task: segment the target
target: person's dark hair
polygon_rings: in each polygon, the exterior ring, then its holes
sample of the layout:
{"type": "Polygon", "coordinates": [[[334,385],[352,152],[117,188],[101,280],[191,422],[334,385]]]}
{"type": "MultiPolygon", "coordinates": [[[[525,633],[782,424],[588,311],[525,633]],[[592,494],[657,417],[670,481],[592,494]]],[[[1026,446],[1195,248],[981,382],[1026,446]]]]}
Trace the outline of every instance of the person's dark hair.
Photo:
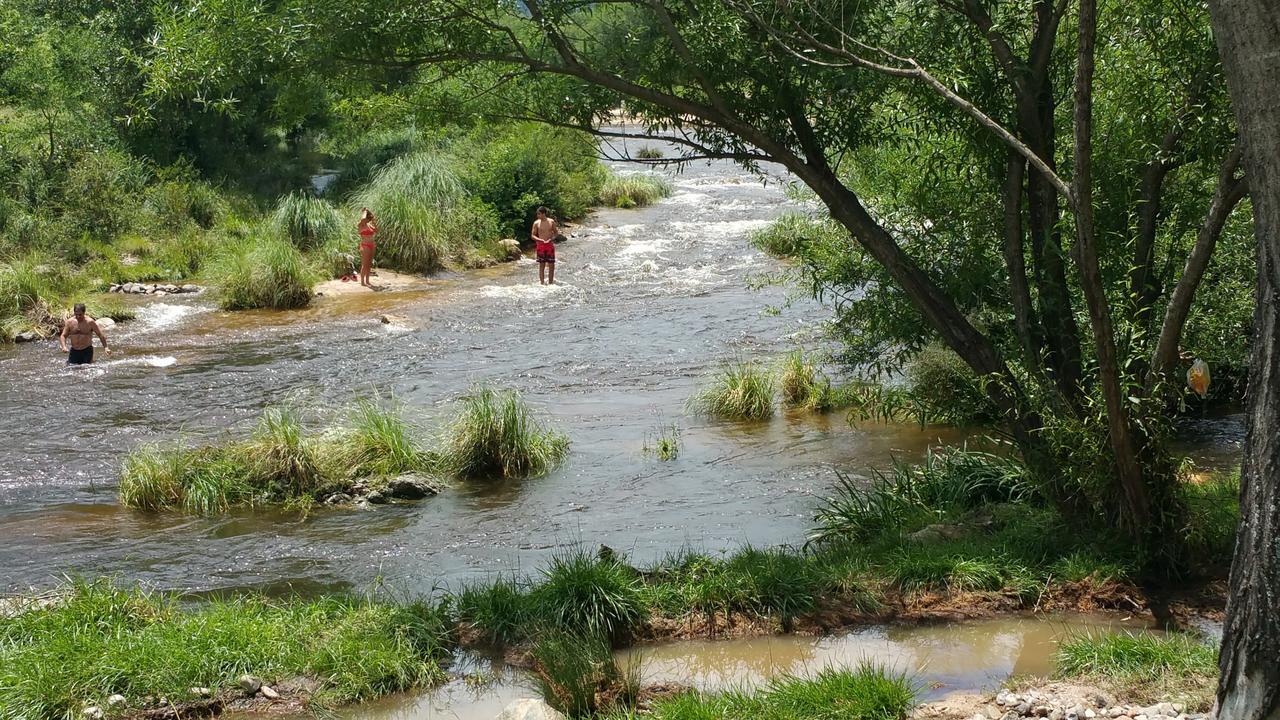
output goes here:
{"type": "Polygon", "coordinates": [[[73,307],[73,312],[76,314],[81,314],[85,312],[86,308],[85,304],[81,303],[76,303],[73,307]]]}
{"type": "Polygon", "coordinates": [[[537,213],[548,216],[551,214],[546,206],[539,206],[537,209],[537,213]]]}

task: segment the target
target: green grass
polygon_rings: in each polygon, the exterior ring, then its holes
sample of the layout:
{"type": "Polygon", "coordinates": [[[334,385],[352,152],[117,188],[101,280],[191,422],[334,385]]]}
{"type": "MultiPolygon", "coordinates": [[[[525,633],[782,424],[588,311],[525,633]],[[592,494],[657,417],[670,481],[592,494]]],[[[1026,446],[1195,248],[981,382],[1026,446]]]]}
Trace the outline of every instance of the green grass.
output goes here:
{"type": "Polygon", "coordinates": [[[455,477],[480,479],[533,477],[545,474],[563,460],[568,451],[568,439],[556,431],[542,427],[517,393],[481,387],[462,399],[457,414],[449,426],[440,447],[442,466],[455,477]]]}
{"type": "Polygon", "coordinates": [[[102,296],[86,300],[86,314],[94,318],[109,318],[118,322],[136,319],[137,312],[135,307],[127,304],[119,298],[107,296],[102,296]]]}
{"type": "MultiPolygon", "coordinates": [[[[656,700],[645,716],[654,720],[705,720],[735,718],[767,718],[771,720],[900,720],[908,715],[916,703],[917,689],[907,676],[864,661],[852,669],[824,669],[811,679],[788,676],[771,679],[764,687],[754,692],[730,691],[715,693],[690,692],[656,700]]],[[[619,714],[605,717],[623,717],[619,714]]]]}
{"type": "Polygon", "coordinates": [[[638,159],[660,159],[664,157],[663,151],[659,148],[651,146],[646,146],[639,149],[636,153],[635,157],[638,159]]]}
{"type": "Polygon", "coordinates": [[[1193,710],[1206,711],[1212,706],[1214,689],[1218,673],[1216,644],[1210,645],[1202,638],[1184,633],[1158,635],[1147,633],[1116,633],[1077,636],[1061,642],[1056,655],[1056,675],[1063,678],[1084,679],[1102,684],[1134,702],[1175,701],[1184,702],[1193,710]]]}
{"type": "Polygon", "coordinates": [[[641,452],[647,455],[652,455],[661,461],[671,461],[677,459],[680,451],[679,427],[673,424],[668,426],[660,427],[653,436],[652,441],[647,435],[641,452]]]}
{"type": "Polygon", "coordinates": [[[319,683],[317,701],[334,703],[356,701],[444,680],[440,666],[450,642],[447,619],[435,608],[422,604],[392,605],[369,599],[339,598],[274,600],[254,595],[182,605],[174,596],[118,588],[107,581],[74,583],[66,589],[66,597],[53,606],[0,619],[0,717],[48,720],[77,717],[86,703],[103,706],[108,695],[123,694],[134,709],[143,697],[188,698],[191,687],[232,688],[241,674],[254,674],[270,684],[305,675],[319,683]]]}
{"type": "Polygon", "coordinates": [[[499,577],[488,584],[474,583],[465,584],[455,598],[459,619],[479,631],[486,642],[496,645],[513,644],[526,638],[532,613],[530,597],[525,591],[520,580],[513,577],[499,577]]]}
{"type": "Polygon", "coordinates": [[[533,646],[534,673],[540,694],[549,705],[572,718],[584,718],[592,716],[606,707],[610,693],[623,684],[624,676],[613,655],[611,647],[607,641],[590,633],[554,631],[541,635],[533,646]]]}
{"type": "Polygon", "coordinates": [[[779,393],[784,407],[814,411],[823,411],[832,408],[833,396],[830,380],[823,375],[815,366],[814,362],[801,351],[797,350],[788,354],[783,360],[779,381],[779,393]]]}
{"type": "Polygon", "coordinates": [[[748,362],[736,362],[726,366],[713,378],[711,384],[688,401],[689,410],[711,417],[736,420],[762,420],[773,415],[775,380],[764,367],[748,362]]]}
{"type": "Polygon", "coordinates": [[[123,505],[150,511],[174,509],[193,514],[219,514],[234,507],[273,503],[310,503],[336,491],[348,489],[356,478],[385,478],[409,472],[427,472],[431,468],[426,454],[417,448],[410,429],[397,411],[362,402],[355,407],[348,426],[308,435],[296,411],[271,407],[264,412],[249,438],[193,448],[179,443],[140,446],[126,457],[121,473],[119,496],[123,505]]]}
{"type": "Polygon", "coordinates": [[[646,174],[633,174],[624,176],[611,175],[605,182],[600,192],[600,203],[607,206],[626,209],[651,205],[672,194],[673,186],[665,176],[646,174]]]}
{"type": "Polygon", "coordinates": [[[230,245],[212,262],[208,272],[210,280],[216,287],[219,304],[224,310],[235,310],[263,308],[288,309],[303,307],[310,303],[317,278],[300,251],[289,242],[268,232],[249,240],[240,241],[230,245]]]}
{"type": "Polygon", "coordinates": [[[534,619],[540,626],[570,633],[584,633],[618,642],[625,640],[646,615],[642,600],[641,582],[638,573],[614,557],[595,557],[578,546],[557,553],[543,572],[543,582],[532,590],[531,597],[534,619]]]}
{"type": "Polygon", "coordinates": [[[61,309],[83,287],[79,279],[64,272],[56,260],[32,255],[0,263],[0,341],[10,342],[20,333],[31,331],[45,337],[56,333],[61,319],[61,309]]]}
{"type": "Polygon", "coordinates": [[[467,198],[465,188],[444,158],[424,153],[400,156],[377,171],[372,180],[355,198],[355,205],[368,207],[374,212],[379,229],[376,239],[378,243],[377,258],[381,264],[410,272],[430,273],[442,269],[450,255],[453,243],[459,241],[452,231],[451,212],[467,198]]]}
{"type": "MultiPolygon", "coordinates": [[[[328,202],[305,192],[297,192],[281,197],[271,218],[272,225],[283,236],[287,238],[299,249],[306,250],[326,245],[332,241],[348,239],[352,236],[341,213],[328,202]]],[[[354,220],[350,224],[354,229],[354,220]]]]}

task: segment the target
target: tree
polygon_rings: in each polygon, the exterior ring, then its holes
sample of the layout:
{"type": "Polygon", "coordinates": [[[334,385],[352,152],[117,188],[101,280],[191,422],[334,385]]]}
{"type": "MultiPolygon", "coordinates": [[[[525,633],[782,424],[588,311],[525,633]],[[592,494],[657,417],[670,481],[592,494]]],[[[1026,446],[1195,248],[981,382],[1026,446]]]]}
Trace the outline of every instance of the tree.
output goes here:
{"type": "Polygon", "coordinates": [[[682,159],[729,158],[749,166],[776,161],[813,192],[854,242],[842,252],[861,257],[923,330],[905,344],[918,350],[924,331],[939,337],[979,376],[1026,460],[1063,509],[1103,513],[1140,538],[1154,529],[1163,546],[1176,521],[1168,506],[1173,468],[1160,454],[1161,387],[1172,368],[1189,309],[1220,234],[1244,192],[1230,153],[1232,133],[1220,96],[1220,75],[1202,11],[1168,12],[1167,0],[1081,1],[1073,18],[1065,0],[1000,3],[976,0],[847,3],[836,0],[621,0],[604,4],[579,0],[432,0],[410,4],[379,0],[284,3],[268,18],[259,3],[224,0],[197,13],[176,12],[161,32],[154,81],[171,89],[186,80],[199,93],[202,64],[227,68],[225,56],[210,64],[207,52],[225,35],[231,48],[268,37],[266,53],[279,63],[350,73],[359,67],[416,71],[421,83],[461,79],[494,115],[576,128],[605,138],[642,137],[670,139],[688,149],[682,159]],[[971,298],[935,267],[949,256],[929,252],[948,231],[918,216],[891,223],[857,180],[866,156],[886,147],[906,153],[939,140],[951,144],[1002,220],[988,234],[960,239],[966,254],[998,249],[999,266],[971,298]],[[1102,430],[1106,497],[1082,498],[1081,484],[1067,482],[1048,429],[1060,420],[1102,430]],[[1172,213],[1165,199],[1204,196],[1199,180],[1217,183],[1198,223],[1182,205],[1172,213]],[[620,130],[600,127],[619,105],[642,126],[620,130]],[[1093,339],[1093,360],[1082,354],[1077,307],[1084,307],[1093,339]],[[1152,67],[1165,72],[1131,94],[1127,75],[1152,67]],[[1188,224],[1203,229],[1198,255],[1178,244],[1188,224]],[[1012,345],[999,323],[976,323],[975,313],[1012,317],[1012,345]],[[1072,86],[1074,101],[1065,109],[1059,88],[1072,86]],[[1097,46],[1099,20],[1109,23],[1097,46]]]}
{"type": "Polygon", "coordinates": [[[1215,0],[1210,3],[1215,37],[1219,46],[1243,146],[1244,164],[1253,183],[1254,226],[1258,248],[1258,276],[1252,357],[1248,393],[1247,430],[1241,474],[1242,483],[1241,516],[1230,580],[1230,591],[1219,661],[1218,716],[1227,720],[1266,720],[1280,717],[1280,605],[1275,593],[1280,592],[1280,307],[1280,150],[1280,36],[1280,21],[1273,3],[1266,0],[1215,0]]]}

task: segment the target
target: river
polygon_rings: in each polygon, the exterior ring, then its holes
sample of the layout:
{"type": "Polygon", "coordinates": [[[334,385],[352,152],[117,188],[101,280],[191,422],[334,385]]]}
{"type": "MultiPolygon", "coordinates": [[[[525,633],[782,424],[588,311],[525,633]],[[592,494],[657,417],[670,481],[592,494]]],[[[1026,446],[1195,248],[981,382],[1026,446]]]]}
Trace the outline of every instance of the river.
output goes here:
{"type": "Polygon", "coordinates": [[[778,176],[764,181],[724,161],[690,165],[674,176],[675,194],[649,209],[597,211],[559,248],[558,286],[539,286],[531,260],[436,278],[420,291],[318,298],[312,308],[293,312],[221,312],[202,296],[140,299],[140,317],[112,333],[116,356],[87,370],[67,368],[53,343],[0,348],[0,432],[6,439],[0,470],[0,592],[54,585],[63,574],[110,575],[163,588],[203,592],[254,588],[276,593],[369,588],[378,581],[419,594],[495,571],[536,570],[555,549],[571,543],[608,544],[642,562],[685,547],[711,551],[803,541],[817,499],[832,486],[837,468],[857,476],[961,435],[947,429],[878,425],[851,427],[841,415],[781,415],[762,423],[726,423],[691,417],[682,408],[706,376],[731,358],[776,358],[796,345],[816,345],[830,310],[777,284],[749,290],[753,279],[783,267],[747,245],[748,235],[794,205],[778,176]],[[248,429],[265,406],[294,402],[320,424],[363,395],[397,399],[409,419],[431,429],[447,419],[451,402],[478,382],[517,389],[573,442],[568,462],[547,476],[518,482],[454,487],[425,502],[367,510],[324,509],[306,518],[263,510],[207,519],[132,511],[116,503],[117,470],[126,452],[141,443],[185,438],[198,443],[248,429]],[[646,437],[670,422],[680,426],[680,457],[660,463],[641,452],[646,437]],[[404,315],[408,327],[377,321],[384,311],[404,315]]]}

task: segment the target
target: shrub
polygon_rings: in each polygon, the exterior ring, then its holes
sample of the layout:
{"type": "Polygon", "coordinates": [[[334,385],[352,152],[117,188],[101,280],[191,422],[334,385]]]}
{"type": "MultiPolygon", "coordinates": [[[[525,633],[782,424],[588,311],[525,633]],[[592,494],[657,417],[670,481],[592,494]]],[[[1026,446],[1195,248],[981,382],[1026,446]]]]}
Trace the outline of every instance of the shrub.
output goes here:
{"type": "Polygon", "coordinates": [[[131,320],[137,317],[136,307],[126,305],[120,298],[109,297],[99,297],[91,299],[86,302],[86,314],[94,318],[109,318],[118,322],[131,320]]]}
{"type": "Polygon", "coordinates": [[[449,426],[442,453],[444,467],[455,476],[469,478],[515,477],[520,478],[542,475],[561,461],[567,453],[568,441],[562,434],[541,427],[517,393],[496,391],[489,388],[479,388],[461,400],[461,410],[449,426]]]}
{"type": "Polygon", "coordinates": [[[1231,563],[1240,515],[1240,472],[1238,468],[1230,472],[1212,474],[1201,481],[1185,480],[1178,485],[1178,493],[1181,504],[1186,510],[1186,528],[1184,532],[1185,541],[1193,561],[1208,568],[1227,566],[1231,563]]]}
{"type": "Polygon", "coordinates": [[[781,400],[785,407],[817,411],[829,409],[833,400],[830,381],[817,370],[811,360],[799,349],[788,354],[783,362],[779,385],[781,400]]]}
{"type": "Polygon", "coordinates": [[[616,663],[609,644],[598,636],[587,633],[556,631],[541,637],[534,646],[535,674],[540,693],[548,704],[572,718],[588,718],[603,708],[603,701],[622,680],[622,674],[616,663]]]}
{"type": "Polygon", "coordinates": [[[639,577],[634,570],[613,557],[594,557],[579,546],[554,555],[548,567],[543,570],[544,582],[533,590],[532,600],[537,619],[548,628],[618,641],[626,638],[645,616],[639,577]]]}
{"type": "Polygon", "coordinates": [[[999,417],[998,412],[986,394],[972,370],[961,358],[948,348],[936,344],[928,346],[913,359],[907,371],[907,385],[912,395],[930,406],[930,415],[954,425],[965,425],[990,422],[999,417]]]}
{"type": "Polygon", "coordinates": [[[645,174],[634,174],[623,176],[610,176],[603,185],[600,192],[600,202],[608,206],[626,209],[651,205],[661,199],[672,195],[673,186],[665,176],[645,174]]]}
{"type": "Polygon", "coordinates": [[[464,585],[456,600],[459,619],[481,631],[489,642],[497,644],[510,644],[524,639],[531,616],[530,600],[515,578],[500,578],[487,585],[475,584],[464,585]]]}
{"type": "Polygon", "coordinates": [[[234,242],[215,258],[208,275],[217,287],[217,297],[222,308],[229,310],[262,308],[285,309],[304,307],[310,303],[316,278],[300,252],[290,243],[273,235],[268,234],[255,240],[234,242]]]}
{"type": "Polygon", "coordinates": [[[380,129],[372,131],[360,138],[351,146],[337,150],[335,154],[339,159],[338,177],[330,188],[329,192],[344,192],[368,181],[376,171],[392,161],[418,149],[421,143],[420,133],[415,128],[380,129]]]}
{"type": "Polygon", "coordinates": [[[737,362],[728,365],[714,378],[712,384],[690,399],[688,404],[691,410],[708,416],[726,419],[758,420],[770,417],[773,413],[774,380],[764,369],[755,364],[744,362],[737,362]]]}
{"type": "Polygon", "coordinates": [[[414,438],[414,428],[406,422],[397,407],[385,407],[366,400],[360,400],[349,414],[347,428],[326,438],[321,451],[329,474],[333,477],[385,477],[417,472],[428,472],[431,468],[429,455],[419,447],[414,438]]]}
{"type": "Polygon", "coordinates": [[[275,229],[300,249],[309,249],[324,245],[334,239],[343,240],[348,234],[343,219],[338,210],[326,201],[304,192],[296,192],[280,198],[272,217],[272,222],[275,229]]]}

